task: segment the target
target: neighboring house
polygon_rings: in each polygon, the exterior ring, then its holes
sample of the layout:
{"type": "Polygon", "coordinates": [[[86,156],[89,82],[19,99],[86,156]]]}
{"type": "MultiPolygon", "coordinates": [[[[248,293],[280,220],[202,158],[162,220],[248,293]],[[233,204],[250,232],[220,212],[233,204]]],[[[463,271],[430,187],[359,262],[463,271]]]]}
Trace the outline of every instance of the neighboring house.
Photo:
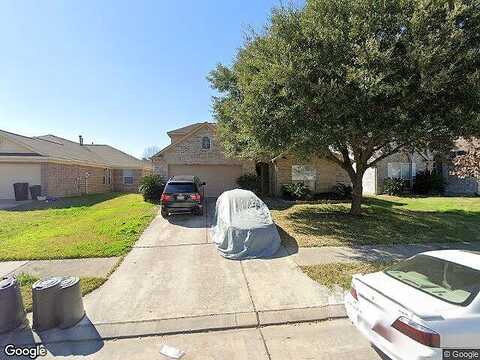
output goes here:
{"type": "Polygon", "coordinates": [[[14,199],[13,183],[25,182],[31,185],[42,185],[42,195],[60,197],[113,191],[128,192],[136,192],[141,178],[147,173],[151,172],[151,164],[138,159],[108,145],[84,144],[81,135],[78,143],[52,135],[33,137],[28,137],[0,130],[0,199],[14,199]]]}
{"type": "Polygon", "coordinates": [[[310,161],[301,161],[290,155],[281,155],[269,161],[262,162],[246,161],[227,158],[224,153],[221,145],[216,138],[216,124],[207,122],[193,124],[167,133],[171,139],[171,143],[152,158],[154,166],[154,172],[168,178],[175,175],[196,175],[203,181],[207,183],[207,196],[217,196],[224,191],[238,187],[237,180],[242,174],[255,173],[262,178],[262,189],[265,194],[280,195],[282,185],[298,181],[304,182],[315,192],[328,192],[339,182],[350,184],[348,176],[345,171],[333,162],[323,159],[314,159],[310,161]]]}

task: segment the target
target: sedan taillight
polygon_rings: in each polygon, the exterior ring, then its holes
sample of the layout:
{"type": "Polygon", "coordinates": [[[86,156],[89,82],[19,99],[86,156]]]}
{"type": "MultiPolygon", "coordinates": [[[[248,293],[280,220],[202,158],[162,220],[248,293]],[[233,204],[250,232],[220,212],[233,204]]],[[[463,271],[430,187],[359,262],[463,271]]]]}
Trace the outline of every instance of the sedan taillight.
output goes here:
{"type": "Polygon", "coordinates": [[[424,345],[435,348],[440,348],[440,335],[434,331],[423,326],[415,322],[404,317],[399,317],[392,325],[392,327],[412,339],[424,345]]]}
{"type": "Polygon", "coordinates": [[[351,296],[357,301],[358,301],[358,295],[356,290],[352,284],[352,286],[350,292],[351,296]]]}
{"type": "Polygon", "coordinates": [[[191,199],[196,202],[200,202],[201,201],[201,197],[200,194],[196,193],[191,195],[191,199]]]}
{"type": "Polygon", "coordinates": [[[168,203],[172,198],[171,196],[166,194],[162,194],[161,198],[161,202],[164,203],[168,203]]]}

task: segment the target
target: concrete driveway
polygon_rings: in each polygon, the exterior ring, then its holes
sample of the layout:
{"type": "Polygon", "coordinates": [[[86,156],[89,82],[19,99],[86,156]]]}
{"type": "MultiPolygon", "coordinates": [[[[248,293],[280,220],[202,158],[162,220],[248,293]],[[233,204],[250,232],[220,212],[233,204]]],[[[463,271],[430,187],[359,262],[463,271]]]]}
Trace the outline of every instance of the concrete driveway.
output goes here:
{"type": "Polygon", "coordinates": [[[3,210],[12,209],[18,206],[23,204],[27,204],[33,202],[33,200],[16,201],[11,199],[0,199],[0,210],[3,210]]]}
{"type": "Polygon", "coordinates": [[[228,260],[220,256],[210,238],[208,229],[212,221],[214,210],[214,201],[210,200],[205,216],[177,215],[167,219],[157,216],[107,283],[84,299],[88,316],[101,335],[107,337],[120,331],[134,337],[143,333],[158,334],[217,329],[225,329],[329,318],[343,315],[343,307],[335,304],[341,302],[341,293],[334,294],[310,279],[300,271],[283,248],[271,259],[238,261],[228,260]]]}
{"type": "MultiPolygon", "coordinates": [[[[209,235],[209,228],[213,218],[214,202],[209,200],[205,216],[178,215],[167,219],[157,216],[116,271],[104,285],[84,298],[87,317],[74,327],[66,330],[55,329],[38,333],[26,331],[8,334],[0,339],[0,345],[11,343],[19,344],[44,343],[53,355],[65,355],[72,343],[86,342],[89,349],[85,354],[95,355],[104,345],[108,350],[112,340],[154,336],[192,335],[196,333],[223,332],[225,341],[231,343],[231,351],[246,354],[258,347],[260,338],[260,349],[266,348],[266,341],[260,330],[271,325],[284,325],[345,317],[341,292],[333,293],[310,279],[300,270],[283,247],[273,258],[240,261],[228,260],[219,255],[209,235]],[[238,334],[243,336],[237,341],[232,341],[238,334]],[[64,343],[58,348],[54,345],[64,343]]],[[[208,336],[190,336],[192,343],[210,341],[208,336]]],[[[279,335],[273,330],[264,332],[275,342],[279,335]]],[[[208,351],[222,349],[221,341],[208,351]]]]}

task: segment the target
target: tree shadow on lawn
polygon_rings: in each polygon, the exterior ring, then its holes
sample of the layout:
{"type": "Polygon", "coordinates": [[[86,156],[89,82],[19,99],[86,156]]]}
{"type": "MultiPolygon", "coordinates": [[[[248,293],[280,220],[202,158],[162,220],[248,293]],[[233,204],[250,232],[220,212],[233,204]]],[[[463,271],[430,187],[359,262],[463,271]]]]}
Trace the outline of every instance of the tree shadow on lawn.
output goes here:
{"type": "Polygon", "coordinates": [[[286,215],[291,236],[295,237],[300,246],[350,246],[370,244],[383,244],[432,243],[474,241],[480,241],[480,213],[458,210],[439,212],[415,211],[405,210],[397,207],[405,204],[372,198],[367,200],[361,216],[356,217],[350,215],[348,206],[334,204],[330,205],[301,207],[292,211],[286,215]]]}
{"type": "Polygon", "coordinates": [[[60,209],[83,207],[87,207],[95,205],[102,202],[126,195],[125,193],[110,192],[112,193],[91,194],[80,196],[70,197],[56,198],[56,200],[47,202],[45,201],[36,201],[29,203],[23,204],[13,208],[7,209],[4,211],[18,212],[39,210],[60,209]]]}

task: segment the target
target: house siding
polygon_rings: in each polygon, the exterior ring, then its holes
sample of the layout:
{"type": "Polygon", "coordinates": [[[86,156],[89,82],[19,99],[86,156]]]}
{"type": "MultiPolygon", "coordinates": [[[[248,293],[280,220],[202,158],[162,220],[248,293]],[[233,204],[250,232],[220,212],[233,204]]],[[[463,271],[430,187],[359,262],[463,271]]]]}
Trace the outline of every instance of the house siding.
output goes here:
{"type": "Polygon", "coordinates": [[[293,156],[289,155],[277,159],[274,163],[273,170],[275,173],[274,180],[272,184],[273,193],[278,196],[281,195],[281,189],[283,185],[292,183],[292,165],[313,165],[316,170],[315,193],[331,192],[337,183],[352,184],[346,171],[336,164],[326,159],[320,158],[316,158],[309,161],[303,162],[296,160],[293,156]]]}
{"type": "Polygon", "coordinates": [[[105,174],[105,168],[90,167],[86,166],[51,163],[43,163],[41,172],[42,186],[42,194],[44,195],[60,197],[81,195],[85,194],[109,192],[113,190],[112,184],[103,184],[103,177],[105,174]]]}
{"type": "Polygon", "coordinates": [[[168,172],[168,165],[199,165],[203,164],[208,165],[242,165],[242,174],[251,173],[255,173],[255,163],[252,161],[245,161],[227,158],[224,153],[221,145],[216,138],[213,129],[209,127],[203,127],[189,138],[174,146],[159,156],[153,158],[154,173],[158,174],[166,178],[170,176],[168,172]],[[206,150],[202,150],[202,138],[207,135],[210,139],[210,149],[206,150]]]}

